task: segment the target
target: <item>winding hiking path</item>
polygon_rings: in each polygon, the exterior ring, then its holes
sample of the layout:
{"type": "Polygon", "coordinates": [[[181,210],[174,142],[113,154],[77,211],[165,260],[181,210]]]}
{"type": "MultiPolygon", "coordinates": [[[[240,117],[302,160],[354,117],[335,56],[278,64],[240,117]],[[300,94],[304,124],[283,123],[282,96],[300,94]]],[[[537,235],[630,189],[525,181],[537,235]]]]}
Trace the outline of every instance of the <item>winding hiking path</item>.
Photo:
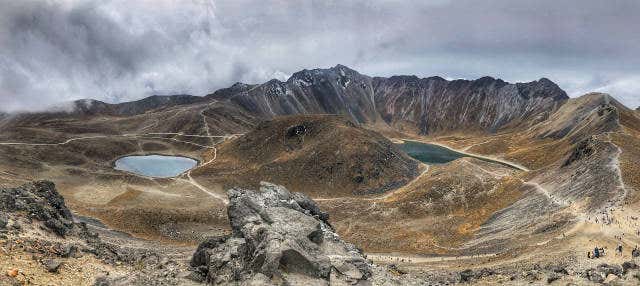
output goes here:
{"type": "MultiPolygon", "coordinates": [[[[217,135],[211,135],[207,124],[205,126],[207,135],[176,133],[162,132],[140,133],[131,133],[116,135],[99,135],[71,138],[59,143],[38,143],[16,142],[0,142],[0,145],[9,146],[59,146],[68,144],[75,141],[117,137],[143,139],[154,139],[174,141],[180,143],[189,144],[203,148],[213,150],[213,158],[197,167],[202,167],[207,165],[214,161],[217,157],[217,149],[213,140],[213,138],[227,139],[232,138],[243,134],[217,135]],[[204,145],[189,141],[181,140],[175,138],[161,137],[159,135],[170,135],[187,137],[206,138],[212,138],[211,145],[204,145]]],[[[228,201],[225,197],[209,190],[194,179],[191,175],[192,168],[186,174],[187,179],[181,178],[173,178],[176,180],[190,184],[210,196],[221,201],[226,205],[228,201]]],[[[154,178],[148,177],[144,177],[153,180],[154,178]]],[[[202,121],[206,123],[206,118],[202,121]]],[[[201,113],[204,118],[206,116],[201,113]]]]}
{"type": "Polygon", "coordinates": [[[532,187],[538,192],[542,194],[547,198],[553,203],[560,206],[567,206],[570,204],[569,203],[563,200],[559,199],[554,196],[546,189],[536,182],[526,181],[520,180],[523,182],[523,186],[524,185],[532,187]]]}
{"type": "Polygon", "coordinates": [[[396,262],[401,261],[411,263],[427,263],[431,262],[452,261],[461,260],[476,259],[483,258],[494,257],[498,255],[498,253],[494,253],[473,255],[447,256],[439,256],[427,257],[408,255],[400,255],[367,253],[367,258],[377,262],[396,262]]]}
{"type": "Polygon", "coordinates": [[[10,146],[12,145],[35,146],[54,146],[65,145],[75,141],[84,140],[98,139],[105,138],[124,137],[126,138],[130,137],[139,138],[157,139],[168,140],[197,146],[211,149],[216,147],[203,145],[189,141],[186,141],[173,138],[153,136],[154,135],[172,135],[190,137],[200,137],[223,138],[228,138],[233,136],[237,134],[213,136],[197,135],[177,133],[126,133],[128,134],[110,135],[98,135],[81,137],[71,138],[59,143],[40,143],[18,142],[0,142],[0,145],[6,145],[10,146]]]}

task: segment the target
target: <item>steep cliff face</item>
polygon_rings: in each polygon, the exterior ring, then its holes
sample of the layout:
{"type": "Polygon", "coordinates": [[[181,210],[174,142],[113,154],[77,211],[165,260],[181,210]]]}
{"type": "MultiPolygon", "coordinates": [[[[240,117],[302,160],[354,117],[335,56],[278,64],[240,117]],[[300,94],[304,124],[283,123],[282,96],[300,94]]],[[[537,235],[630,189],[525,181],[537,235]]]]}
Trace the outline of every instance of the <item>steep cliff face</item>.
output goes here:
{"type": "Polygon", "coordinates": [[[347,116],[359,123],[375,124],[384,123],[405,131],[422,134],[444,133],[455,131],[472,131],[494,132],[500,129],[524,125],[529,126],[545,119],[563,103],[568,99],[566,93],[550,80],[544,78],[534,82],[510,84],[499,79],[486,77],[471,81],[465,80],[448,81],[439,77],[421,78],[413,76],[395,76],[388,78],[377,77],[373,78],[361,74],[345,66],[339,65],[328,69],[305,70],[295,73],[285,82],[274,80],[255,86],[239,84],[207,96],[214,99],[229,101],[258,116],[268,118],[279,115],[304,114],[339,114],[347,116]]]}
{"type": "Polygon", "coordinates": [[[371,78],[341,65],[328,69],[303,70],[295,73],[285,82],[274,79],[256,86],[241,84],[236,84],[230,88],[217,91],[207,97],[219,100],[228,100],[259,116],[268,118],[279,115],[308,114],[339,114],[346,115],[359,123],[375,122],[378,116],[374,107],[371,84],[371,78]]]}
{"type": "Polygon", "coordinates": [[[528,126],[546,119],[549,115],[568,99],[566,93],[550,80],[544,78],[534,82],[511,84],[498,79],[486,77],[471,81],[465,80],[448,81],[438,77],[433,77],[420,79],[414,76],[396,76],[389,78],[375,78],[372,83],[375,94],[376,108],[386,122],[397,128],[415,127],[420,134],[428,134],[464,130],[495,132],[499,129],[524,125],[528,126]]]}

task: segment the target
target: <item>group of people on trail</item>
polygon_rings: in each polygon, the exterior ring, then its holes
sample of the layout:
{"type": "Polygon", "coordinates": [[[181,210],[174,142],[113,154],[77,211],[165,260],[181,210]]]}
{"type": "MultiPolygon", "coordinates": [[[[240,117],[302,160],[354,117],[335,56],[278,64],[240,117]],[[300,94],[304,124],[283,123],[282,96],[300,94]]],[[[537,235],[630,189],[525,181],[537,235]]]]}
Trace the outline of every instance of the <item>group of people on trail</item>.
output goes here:
{"type": "Polygon", "coordinates": [[[596,246],[593,251],[594,252],[589,251],[587,255],[588,258],[590,259],[595,258],[599,258],[605,255],[605,248],[599,248],[596,246]]]}
{"type": "MultiPolygon", "coordinates": [[[[590,259],[599,258],[605,256],[605,253],[606,247],[602,248],[600,248],[596,246],[593,251],[589,251],[586,256],[590,259]]],[[[632,249],[631,254],[631,255],[634,259],[636,257],[640,257],[640,250],[637,245],[632,249]]],[[[616,251],[616,256],[623,256],[623,248],[622,244],[619,243],[615,249],[616,251]]]]}

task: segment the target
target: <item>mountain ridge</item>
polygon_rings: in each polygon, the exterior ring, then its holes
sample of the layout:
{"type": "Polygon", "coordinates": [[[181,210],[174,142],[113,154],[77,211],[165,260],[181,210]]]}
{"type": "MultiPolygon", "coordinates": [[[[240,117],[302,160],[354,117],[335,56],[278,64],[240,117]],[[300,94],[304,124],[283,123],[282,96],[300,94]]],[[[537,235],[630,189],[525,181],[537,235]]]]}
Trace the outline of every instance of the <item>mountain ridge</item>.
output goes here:
{"type": "Polygon", "coordinates": [[[564,91],[551,81],[545,78],[527,83],[510,83],[490,77],[483,77],[476,80],[457,80],[449,81],[437,76],[425,78],[403,75],[387,77],[371,77],[360,73],[343,65],[338,65],[327,69],[304,70],[294,73],[287,81],[273,80],[257,85],[235,85],[222,91],[217,91],[206,96],[214,99],[226,101],[243,108],[259,117],[268,118],[281,115],[320,113],[337,114],[348,116],[356,122],[374,125],[386,125],[402,131],[420,134],[444,133],[459,130],[471,130],[485,132],[495,132],[503,128],[510,128],[521,125],[531,125],[528,121],[538,122],[546,118],[569,98],[564,91]],[[447,117],[452,124],[443,125],[438,122],[447,117]],[[482,108],[477,112],[472,112],[474,107],[482,108]],[[460,106],[467,107],[461,114],[460,106]],[[543,118],[535,118],[543,113],[543,118]]]}
{"type": "Polygon", "coordinates": [[[77,100],[71,103],[72,111],[67,113],[72,116],[106,115],[111,116],[132,116],[169,107],[220,103],[238,108],[261,120],[283,115],[308,114],[338,114],[347,116],[358,123],[392,128],[405,132],[426,135],[465,131],[492,133],[521,126],[528,127],[545,119],[570,98],[559,86],[546,78],[524,83],[511,83],[487,76],[472,80],[459,79],[450,81],[438,76],[420,78],[414,75],[396,75],[388,77],[370,77],[341,64],[328,68],[304,69],[294,73],[285,81],[275,79],[259,84],[236,83],[203,96],[183,95],[151,96],[135,101],[112,104],[90,99],[77,100]]]}

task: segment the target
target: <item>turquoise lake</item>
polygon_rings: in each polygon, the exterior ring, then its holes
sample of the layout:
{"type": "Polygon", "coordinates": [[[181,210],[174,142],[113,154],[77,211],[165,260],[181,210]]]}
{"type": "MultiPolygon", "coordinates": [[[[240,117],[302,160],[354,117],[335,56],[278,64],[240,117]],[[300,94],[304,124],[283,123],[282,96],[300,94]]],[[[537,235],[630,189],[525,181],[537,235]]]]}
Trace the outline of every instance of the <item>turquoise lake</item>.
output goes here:
{"type": "Polygon", "coordinates": [[[167,178],[174,177],[196,166],[198,162],[191,158],[177,156],[155,155],[137,155],[119,158],[115,163],[115,169],[129,172],[150,177],[163,178],[167,178]]]}
{"type": "Polygon", "coordinates": [[[410,156],[424,163],[429,164],[442,164],[450,162],[462,157],[464,157],[467,155],[436,145],[412,141],[405,141],[401,144],[397,144],[402,150],[410,156]]]}

